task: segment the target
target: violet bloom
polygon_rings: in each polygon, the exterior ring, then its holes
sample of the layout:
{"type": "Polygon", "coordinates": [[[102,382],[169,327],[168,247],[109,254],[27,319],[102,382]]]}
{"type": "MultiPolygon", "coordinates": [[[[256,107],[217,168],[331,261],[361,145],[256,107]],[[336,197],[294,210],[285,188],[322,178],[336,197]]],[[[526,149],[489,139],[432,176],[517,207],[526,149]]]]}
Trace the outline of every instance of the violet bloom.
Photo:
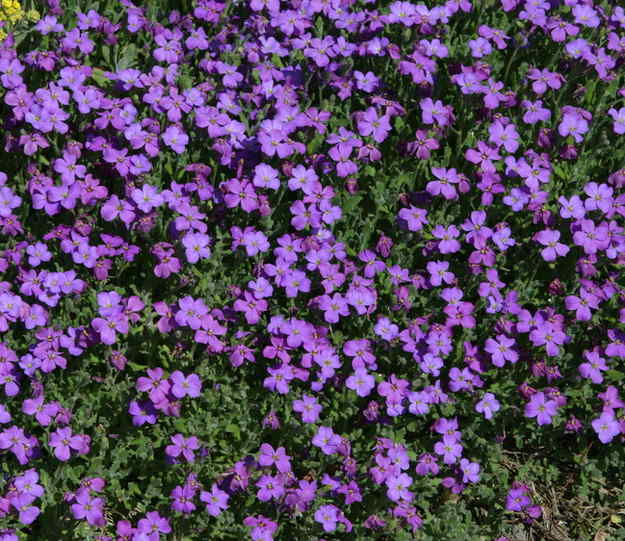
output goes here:
{"type": "Polygon", "coordinates": [[[324,454],[329,455],[335,454],[342,440],[340,436],[334,433],[332,429],[321,425],[312,440],[312,444],[315,446],[320,448],[324,454]]]}
{"type": "Polygon", "coordinates": [[[159,513],[155,511],[147,513],[145,518],[139,520],[137,526],[136,530],[138,534],[145,534],[150,541],[157,540],[160,538],[159,533],[167,534],[172,531],[169,522],[166,518],[161,517],[159,513]]]}
{"type": "Polygon", "coordinates": [[[270,466],[275,465],[277,469],[280,473],[287,473],[291,471],[290,457],[286,453],[284,447],[279,447],[275,449],[270,445],[266,443],[262,443],[260,449],[260,454],[258,460],[259,465],[264,466],[270,466]]]}
{"type": "Polygon", "coordinates": [[[389,477],[385,481],[387,488],[387,497],[392,501],[397,502],[402,501],[410,502],[413,498],[413,494],[407,489],[413,482],[412,478],[408,475],[404,473],[400,473],[399,475],[389,477]]]}
{"type": "Polygon", "coordinates": [[[483,414],[486,419],[492,419],[493,413],[499,411],[500,407],[500,404],[493,393],[485,393],[481,400],[476,404],[475,409],[478,412],[483,414]]]}
{"type": "Polygon", "coordinates": [[[144,401],[138,402],[133,400],[130,403],[128,411],[133,417],[132,422],[134,426],[141,426],[146,423],[151,424],[155,424],[157,420],[157,412],[151,401],[144,401]]]}
{"type": "Polygon", "coordinates": [[[261,515],[256,516],[248,516],[243,521],[244,525],[252,528],[250,534],[252,541],[272,541],[273,535],[278,528],[278,524],[268,518],[261,515]]]}
{"type": "Polygon", "coordinates": [[[434,451],[443,458],[444,463],[449,465],[456,463],[459,457],[461,456],[463,447],[458,441],[456,436],[445,434],[442,440],[437,442],[434,447],[434,451]]]}
{"type": "Polygon", "coordinates": [[[371,135],[376,142],[381,143],[386,139],[391,129],[389,118],[387,115],[379,117],[374,107],[370,107],[366,111],[359,114],[357,118],[357,124],[360,135],[367,136],[371,135]]]}
{"type": "Polygon", "coordinates": [[[443,127],[449,124],[451,119],[450,107],[444,105],[439,99],[435,102],[430,98],[426,98],[420,101],[420,107],[422,111],[422,120],[424,124],[433,124],[435,123],[442,127],[443,127]]]}
{"type": "Polygon", "coordinates": [[[455,239],[461,234],[457,227],[453,224],[446,228],[439,224],[432,230],[432,234],[435,238],[440,239],[438,246],[438,251],[442,254],[454,253],[460,250],[461,246],[459,242],[455,239]]]}
{"type": "Polygon", "coordinates": [[[278,177],[279,173],[277,170],[266,164],[262,163],[255,167],[253,181],[254,186],[261,188],[266,188],[276,190],[280,187],[280,181],[278,177]]]}
{"type": "Polygon", "coordinates": [[[557,356],[560,351],[559,346],[564,344],[568,338],[564,332],[549,322],[545,322],[540,325],[531,331],[529,337],[532,342],[536,347],[544,345],[547,353],[550,356],[557,356]]]}
{"type": "Polygon", "coordinates": [[[302,421],[306,423],[314,423],[318,421],[320,412],[323,409],[315,397],[308,395],[303,395],[302,399],[293,401],[293,410],[301,414],[302,416],[302,421]]]}
{"type": "Polygon", "coordinates": [[[211,250],[209,246],[210,241],[210,237],[204,233],[192,232],[185,235],[182,240],[182,243],[185,248],[185,255],[189,263],[196,263],[201,259],[209,258],[211,254],[211,250]]]}
{"type": "Polygon", "coordinates": [[[552,420],[552,417],[556,415],[558,407],[556,400],[548,400],[544,392],[538,392],[532,395],[528,403],[526,404],[524,413],[526,417],[531,418],[536,417],[537,421],[539,425],[551,424],[552,420]]]}
{"type": "Polygon", "coordinates": [[[533,102],[524,99],[521,103],[522,107],[525,109],[525,113],[523,117],[523,121],[528,124],[534,124],[543,121],[545,122],[550,120],[551,116],[551,110],[544,108],[542,100],[537,100],[533,102]]]}
{"type": "MultiPolygon", "coordinates": [[[[44,399],[43,395],[41,395],[32,399],[25,399],[22,405],[22,412],[28,415],[34,415],[37,420],[37,422],[43,426],[48,426],[52,421],[59,411],[59,406],[55,403],[44,403],[44,399]]],[[[0,422],[2,422],[2,417],[0,414],[0,422]]]]}
{"type": "Polygon", "coordinates": [[[579,296],[573,295],[566,296],[565,301],[566,308],[569,310],[575,310],[575,318],[579,321],[590,321],[592,318],[592,309],[596,309],[599,308],[599,300],[596,296],[589,293],[586,289],[582,288],[579,296]]]}
{"type": "Polygon", "coordinates": [[[325,532],[332,532],[336,530],[340,512],[338,508],[331,504],[323,505],[315,512],[314,517],[315,521],[321,524],[325,532]]]}
{"type": "Polygon", "coordinates": [[[404,208],[399,211],[398,218],[404,222],[409,231],[420,231],[424,225],[428,223],[427,217],[427,210],[415,207],[411,205],[409,208],[404,208]]]}
{"type": "Polygon", "coordinates": [[[64,461],[70,460],[71,450],[80,451],[83,449],[84,444],[82,436],[72,434],[71,428],[67,427],[63,428],[60,428],[50,434],[48,444],[54,449],[54,453],[57,459],[64,461]]]}
{"type": "Polygon", "coordinates": [[[186,296],[178,301],[179,310],[175,313],[175,321],[182,326],[188,325],[191,329],[196,330],[200,329],[202,316],[208,314],[208,309],[201,299],[195,300],[190,296],[186,296]]]}
{"type": "Polygon", "coordinates": [[[567,199],[563,196],[558,197],[558,201],[561,206],[559,214],[562,218],[567,219],[572,218],[579,219],[584,218],[586,213],[584,204],[579,196],[573,195],[571,198],[567,199]]]}
{"type": "Polygon", "coordinates": [[[92,327],[100,334],[100,339],[104,344],[111,345],[116,342],[118,332],[122,334],[127,334],[129,330],[129,326],[127,317],[121,313],[109,315],[106,319],[102,318],[95,318],[92,322],[92,327]]]}
{"type": "Polygon", "coordinates": [[[206,504],[206,510],[210,515],[215,517],[221,514],[228,506],[229,494],[218,488],[216,484],[213,484],[210,491],[202,491],[200,494],[200,500],[206,504]]]}
{"type": "Polygon", "coordinates": [[[588,362],[581,363],[578,369],[581,376],[592,380],[593,382],[598,384],[603,382],[603,377],[602,372],[608,370],[608,367],[604,358],[600,356],[599,352],[596,349],[592,351],[584,350],[584,356],[588,362]]]}
{"type": "Polygon", "coordinates": [[[621,428],[619,423],[615,416],[613,411],[609,410],[604,410],[599,418],[593,420],[591,424],[602,443],[606,444],[612,441],[617,435],[621,433],[621,428]]]}
{"type": "Polygon", "coordinates": [[[476,483],[480,481],[480,465],[476,462],[472,462],[465,458],[460,459],[460,469],[463,475],[462,483],[476,483]]]}
{"type": "Polygon", "coordinates": [[[359,396],[364,397],[369,395],[375,386],[375,378],[368,373],[366,369],[361,368],[356,370],[354,374],[348,377],[345,383],[346,387],[356,392],[359,396]]]}
{"type": "Polygon", "coordinates": [[[154,208],[161,206],[164,201],[162,197],[153,186],[146,184],[140,188],[136,188],[131,192],[131,197],[137,205],[139,209],[146,213],[148,213],[154,208]]]}
{"type": "Polygon", "coordinates": [[[558,131],[561,136],[565,137],[571,135],[577,143],[583,142],[583,136],[589,129],[587,120],[578,114],[572,113],[565,113],[558,127],[558,131]]]}
{"type": "Polygon", "coordinates": [[[503,146],[508,153],[515,153],[519,146],[519,135],[513,123],[510,123],[505,125],[500,121],[495,121],[489,128],[489,141],[498,146],[503,146]]]}
{"type": "Polygon", "coordinates": [[[515,487],[510,490],[507,496],[506,503],[506,509],[512,511],[521,511],[527,506],[531,504],[531,499],[527,495],[528,488],[524,487],[515,487]]]}
{"type": "Polygon", "coordinates": [[[170,457],[177,458],[181,455],[185,458],[187,462],[194,462],[195,458],[194,451],[200,448],[198,437],[193,436],[186,438],[181,434],[176,434],[170,438],[172,445],[168,445],[165,449],[165,453],[170,457]]]}
{"type": "Polygon", "coordinates": [[[277,476],[264,475],[257,481],[256,486],[260,489],[257,493],[257,498],[262,502],[266,502],[273,499],[278,500],[285,494],[285,488],[282,479],[277,476]]]}
{"type": "Polygon", "coordinates": [[[6,408],[5,406],[0,404],[0,424],[6,423],[10,422],[12,417],[11,417],[10,413],[6,408]]]}
{"type": "Polygon", "coordinates": [[[592,28],[595,28],[599,26],[601,21],[596,10],[589,5],[583,4],[575,4],[572,10],[572,13],[575,18],[575,22],[584,26],[592,28]]]}
{"type": "Polygon", "coordinates": [[[170,497],[173,501],[171,504],[171,508],[176,511],[186,514],[193,512],[196,508],[193,500],[195,493],[195,488],[188,485],[184,486],[177,486],[170,492],[170,497]]]}
{"type": "Polygon", "coordinates": [[[388,317],[380,317],[374,327],[374,332],[379,336],[385,340],[390,341],[396,338],[399,334],[399,327],[395,324],[390,321],[388,317]]]}
{"type": "Polygon", "coordinates": [[[554,90],[558,90],[562,86],[562,82],[564,82],[564,77],[558,73],[552,72],[546,69],[541,70],[534,68],[529,70],[528,75],[528,79],[533,80],[532,89],[536,94],[541,95],[545,93],[550,88],[554,90]]]}
{"type": "Polygon", "coordinates": [[[319,300],[319,307],[324,313],[324,318],[327,323],[338,323],[340,316],[348,316],[350,312],[347,302],[341,294],[336,293],[331,297],[328,295],[323,295],[319,300]]]}
{"type": "Polygon", "coordinates": [[[182,131],[175,125],[171,125],[163,132],[162,136],[163,142],[175,152],[178,154],[180,154],[184,152],[189,139],[188,135],[182,131]]]}
{"type": "Polygon", "coordinates": [[[172,394],[177,398],[183,398],[187,396],[194,398],[200,396],[202,385],[199,376],[196,374],[192,374],[185,376],[181,371],[177,370],[171,374],[169,379],[172,383],[171,390],[172,394]]]}
{"type": "Polygon", "coordinates": [[[498,335],[496,340],[489,338],[486,341],[485,346],[485,350],[491,354],[491,360],[494,365],[500,367],[504,366],[506,360],[512,363],[518,362],[518,353],[513,348],[515,344],[515,340],[504,335],[498,335]]]}
{"type": "Polygon", "coordinates": [[[442,195],[447,200],[457,199],[458,195],[457,191],[454,185],[460,183],[460,177],[454,168],[449,169],[434,167],[431,170],[433,174],[438,180],[428,182],[425,189],[432,195],[442,195]]]}
{"type": "Polygon", "coordinates": [[[29,245],[26,249],[26,252],[29,256],[28,260],[29,264],[33,267],[37,267],[40,263],[48,261],[52,259],[52,255],[45,243],[38,242],[33,245],[29,245]]]}
{"type": "Polygon", "coordinates": [[[71,510],[74,517],[79,520],[84,519],[91,525],[101,527],[105,525],[106,523],[104,516],[104,499],[92,496],[88,488],[81,488],[76,492],[75,502],[71,506],[71,510]]]}
{"type": "Polygon", "coordinates": [[[625,134],[625,106],[619,109],[611,108],[608,110],[608,114],[612,117],[614,121],[613,128],[614,133],[621,135],[621,134],[625,134]]]}

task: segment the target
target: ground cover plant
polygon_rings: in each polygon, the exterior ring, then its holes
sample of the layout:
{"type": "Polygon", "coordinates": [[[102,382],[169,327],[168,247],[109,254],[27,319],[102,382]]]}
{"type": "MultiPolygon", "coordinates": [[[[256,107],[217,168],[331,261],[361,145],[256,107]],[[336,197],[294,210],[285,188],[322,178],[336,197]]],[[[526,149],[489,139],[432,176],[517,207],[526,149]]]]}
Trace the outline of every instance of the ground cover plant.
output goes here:
{"type": "Polygon", "coordinates": [[[410,540],[484,541],[625,539],[625,394],[625,190],[625,11],[617,2],[584,0],[453,0],[416,3],[363,0],[103,1],[78,0],[37,2],[0,1],[0,97],[2,119],[0,181],[0,540],[410,540]]]}

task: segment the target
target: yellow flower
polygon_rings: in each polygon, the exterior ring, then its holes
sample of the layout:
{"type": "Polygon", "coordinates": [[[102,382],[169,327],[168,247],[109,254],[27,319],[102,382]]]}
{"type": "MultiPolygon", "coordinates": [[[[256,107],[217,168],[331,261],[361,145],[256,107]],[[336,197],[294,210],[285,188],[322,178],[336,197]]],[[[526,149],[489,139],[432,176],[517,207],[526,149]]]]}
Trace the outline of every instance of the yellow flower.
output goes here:
{"type": "Polygon", "coordinates": [[[0,0],[0,20],[4,20],[12,23],[22,18],[23,14],[20,3],[16,0],[0,0]]]}
{"type": "Polygon", "coordinates": [[[40,20],[40,14],[36,9],[32,9],[27,12],[26,13],[26,17],[32,22],[36,22],[40,20]]]}

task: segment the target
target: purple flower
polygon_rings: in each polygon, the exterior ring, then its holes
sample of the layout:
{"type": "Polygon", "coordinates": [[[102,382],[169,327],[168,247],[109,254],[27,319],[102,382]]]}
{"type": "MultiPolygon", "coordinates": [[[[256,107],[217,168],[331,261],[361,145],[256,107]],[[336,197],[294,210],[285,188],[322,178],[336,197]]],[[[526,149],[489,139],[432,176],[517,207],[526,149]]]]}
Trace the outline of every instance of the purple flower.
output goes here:
{"type": "Polygon", "coordinates": [[[476,483],[480,481],[480,467],[479,463],[472,462],[465,458],[460,459],[460,469],[463,475],[462,483],[476,483]]]}
{"type": "Polygon", "coordinates": [[[31,266],[36,267],[42,262],[50,261],[52,259],[52,255],[45,243],[38,242],[33,245],[30,245],[26,248],[26,252],[29,256],[28,261],[31,266]]]}
{"type": "Polygon", "coordinates": [[[596,11],[589,5],[579,4],[575,4],[573,8],[572,13],[575,18],[575,22],[584,26],[595,28],[599,26],[600,20],[596,11]]]}
{"type": "Polygon", "coordinates": [[[286,453],[284,447],[279,447],[275,449],[270,445],[266,443],[262,443],[260,449],[260,454],[258,460],[259,465],[264,466],[270,466],[275,465],[280,473],[287,473],[291,471],[290,457],[286,453]]]}
{"type": "Polygon", "coordinates": [[[619,109],[611,108],[608,110],[608,114],[612,117],[614,121],[613,128],[614,133],[621,135],[621,134],[625,134],[625,106],[619,109]]]}
{"type": "Polygon", "coordinates": [[[320,506],[318,510],[314,513],[314,520],[321,524],[325,532],[331,532],[335,531],[337,527],[337,523],[339,519],[339,509],[333,505],[329,504],[320,506]]]}
{"type": "Polygon", "coordinates": [[[526,404],[524,413],[526,417],[531,418],[537,417],[536,418],[539,425],[551,424],[552,420],[552,417],[556,415],[558,407],[556,400],[548,400],[544,392],[537,392],[532,395],[528,403],[526,404]]]}
{"type": "Polygon", "coordinates": [[[456,463],[459,457],[461,456],[463,447],[457,440],[456,436],[445,434],[442,440],[437,442],[434,447],[434,451],[443,458],[444,463],[449,465],[456,463]]]}
{"type": "Polygon", "coordinates": [[[573,137],[578,144],[583,141],[583,136],[589,129],[587,120],[580,115],[572,113],[565,113],[558,127],[558,131],[561,136],[565,137],[569,135],[573,136],[573,137]]]}
{"type": "Polygon", "coordinates": [[[175,397],[180,398],[187,396],[194,398],[200,396],[201,392],[202,386],[199,376],[196,374],[192,374],[185,376],[181,371],[175,370],[170,376],[170,381],[172,382],[171,391],[175,397]]]}
{"type": "Polygon", "coordinates": [[[158,540],[160,533],[168,534],[172,531],[169,522],[166,518],[161,517],[159,513],[155,511],[151,511],[146,514],[146,517],[139,520],[137,526],[137,533],[151,536],[147,538],[151,541],[154,539],[158,540]]]}
{"type": "Polygon", "coordinates": [[[529,336],[531,341],[536,347],[544,345],[548,355],[553,356],[557,356],[560,351],[559,346],[565,343],[568,338],[564,332],[550,323],[543,323],[543,324],[531,331],[529,336]]]}
{"type": "Polygon", "coordinates": [[[528,488],[523,486],[521,487],[512,488],[508,493],[506,501],[506,509],[512,511],[521,511],[527,506],[531,504],[531,499],[527,495],[528,488]]]}
{"type": "Polygon", "coordinates": [[[57,458],[62,461],[65,461],[69,460],[72,449],[76,451],[82,451],[84,445],[83,438],[78,435],[73,435],[71,430],[68,426],[64,428],[60,428],[50,434],[48,442],[50,446],[54,449],[54,453],[57,458]]]}
{"type": "Polygon", "coordinates": [[[597,349],[590,351],[588,350],[584,351],[584,357],[586,358],[587,362],[580,364],[578,369],[581,376],[590,379],[595,383],[602,383],[604,378],[603,377],[602,372],[608,370],[608,367],[604,358],[600,356],[599,351],[597,349]]]}
{"type": "Polygon", "coordinates": [[[190,263],[196,263],[201,259],[209,258],[211,254],[211,250],[209,246],[210,242],[210,237],[204,233],[192,232],[185,235],[182,240],[182,243],[185,248],[185,256],[190,263]]]}
{"type": "Polygon", "coordinates": [[[606,444],[612,441],[614,437],[621,433],[621,428],[619,423],[615,416],[613,411],[609,410],[604,410],[599,418],[593,420],[591,424],[602,443],[606,444]]]}
{"type": "Polygon", "coordinates": [[[454,185],[460,183],[460,177],[454,168],[449,169],[433,167],[432,170],[432,174],[439,180],[427,182],[426,189],[432,196],[441,195],[448,200],[457,199],[458,194],[454,185]]]}
{"type": "Polygon", "coordinates": [[[427,217],[427,210],[415,207],[411,205],[409,208],[404,208],[399,211],[398,216],[405,223],[407,228],[411,231],[420,231],[424,225],[428,223],[427,217]]]}
{"type": "Polygon", "coordinates": [[[201,318],[208,313],[208,309],[201,299],[195,300],[190,296],[186,296],[181,299],[178,302],[179,309],[174,316],[175,320],[178,324],[183,326],[187,325],[194,330],[198,330],[201,326],[201,318]]]}
{"type": "Polygon", "coordinates": [[[261,515],[256,516],[248,516],[243,521],[244,525],[252,528],[250,532],[251,539],[254,541],[272,541],[273,535],[278,528],[278,524],[268,518],[261,515]]]}
{"type": "Polygon", "coordinates": [[[456,239],[460,234],[460,232],[454,224],[446,228],[441,225],[436,225],[432,231],[432,235],[436,238],[440,240],[438,244],[438,251],[442,254],[454,253],[460,250],[460,244],[456,239]]]}
{"type": "Polygon", "coordinates": [[[170,492],[170,497],[173,501],[171,507],[176,511],[186,514],[193,512],[196,508],[195,504],[193,502],[195,491],[195,489],[190,486],[187,485],[183,486],[177,486],[170,492]]]}
{"type": "Polygon", "coordinates": [[[304,394],[300,400],[295,400],[293,403],[293,410],[301,414],[302,416],[302,421],[306,423],[313,423],[317,422],[319,418],[319,414],[323,408],[318,402],[315,397],[304,394]]]}
{"type": "Polygon", "coordinates": [[[546,122],[550,120],[551,116],[551,111],[543,107],[543,103],[542,100],[537,100],[533,102],[524,99],[521,103],[526,112],[523,117],[523,121],[528,124],[534,124],[542,121],[546,122]]]}
{"type": "Polygon", "coordinates": [[[357,117],[357,124],[360,135],[367,136],[371,135],[376,142],[381,143],[386,139],[391,129],[389,118],[387,115],[379,116],[375,108],[371,107],[364,112],[361,112],[357,117]]]}
{"type": "Polygon", "coordinates": [[[71,506],[71,510],[75,519],[85,519],[90,525],[102,527],[106,524],[104,516],[104,501],[102,498],[94,497],[90,494],[90,490],[87,488],[81,488],[76,492],[75,502],[71,506]]]}
{"type": "Polygon", "coordinates": [[[206,503],[206,511],[212,516],[219,516],[228,506],[229,495],[224,491],[219,489],[216,484],[213,484],[210,491],[202,491],[200,494],[200,500],[206,503]]]}
{"type": "Polygon", "coordinates": [[[139,209],[146,213],[148,213],[154,208],[161,206],[164,202],[163,198],[154,187],[146,184],[139,189],[137,188],[133,190],[131,196],[137,205],[139,209]]]}
{"type": "Polygon", "coordinates": [[[194,462],[195,458],[194,451],[199,449],[200,445],[197,437],[193,436],[186,438],[180,433],[170,437],[172,444],[165,447],[165,452],[169,457],[178,458],[181,454],[187,462],[194,462]]]}
{"type": "Polygon", "coordinates": [[[361,368],[356,370],[354,374],[348,377],[346,381],[346,387],[356,392],[359,396],[364,397],[369,395],[375,386],[375,378],[368,373],[366,369],[361,368]]]}
{"type": "Polygon", "coordinates": [[[374,327],[374,332],[379,336],[385,340],[390,341],[396,338],[399,334],[399,327],[393,323],[386,317],[379,318],[374,327]]]}
{"type": "Polygon", "coordinates": [[[285,495],[285,488],[281,477],[266,475],[262,475],[255,485],[260,489],[257,493],[257,498],[262,502],[266,502],[273,499],[278,500],[285,495]]]}
{"type": "Polygon", "coordinates": [[[175,125],[171,125],[163,132],[162,136],[163,142],[175,152],[178,154],[182,154],[185,150],[186,146],[189,141],[188,135],[182,131],[175,125]]]}
{"type": "Polygon", "coordinates": [[[133,400],[130,403],[128,412],[133,416],[132,422],[134,426],[141,426],[146,423],[151,424],[155,424],[157,420],[157,412],[151,401],[144,401],[138,402],[133,400]]]}
{"type": "Polygon", "coordinates": [[[500,404],[493,393],[485,393],[481,400],[476,404],[475,409],[478,413],[482,413],[486,419],[492,419],[493,413],[499,411],[500,407],[500,404]]]}
{"type": "Polygon", "coordinates": [[[341,437],[334,433],[332,429],[321,425],[312,440],[312,444],[321,449],[324,454],[331,455],[337,452],[338,447],[342,441],[341,437]]]}

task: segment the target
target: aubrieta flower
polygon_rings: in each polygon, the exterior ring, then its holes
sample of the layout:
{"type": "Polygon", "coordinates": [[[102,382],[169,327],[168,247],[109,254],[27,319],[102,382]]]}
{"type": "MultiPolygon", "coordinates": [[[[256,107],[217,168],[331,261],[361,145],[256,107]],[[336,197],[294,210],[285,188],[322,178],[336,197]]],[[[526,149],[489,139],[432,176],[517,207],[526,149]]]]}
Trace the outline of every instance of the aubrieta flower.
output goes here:
{"type": "Polygon", "coordinates": [[[539,425],[552,424],[552,419],[557,413],[558,407],[556,401],[547,399],[547,398],[544,392],[537,392],[532,395],[528,403],[526,404],[524,413],[526,417],[531,418],[535,417],[539,425]]]}
{"type": "Polygon", "coordinates": [[[200,500],[205,503],[207,512],[212,516],[218,516],[225,510],[228,508],[228,501],[230,496],[215,484],[213,484],[210,491],[202,491],[200,494],[200,500]]]}
{"type": "Polygon", "coordinates": [[[104,515],[104,499],[99,497],[92,496],[90,490],[87,488],[81,488],[76,492],[75,501],[71,506],[71,510],[74,518],[86,520],[91,526],[104,526],[106,523],[104,515]]]}
{"type": "Polygon", "coordinates": [[[243,524],[248,527],[251,527],[250,536],[253,541],[273,541],[273,535],[276,531],[278,527],[278,524],[270,519],[261,515],[249,516],[243,520],[243,524]]]}
{"type": "Polygon", "coordinates": [[[602,443],[606,444],[612,441],[617,435],[621,433],[621,427],[613,412],[609,410],[604,410],[599,418],[594,419],[591,424],[594,430],[602,443]]]}
{"type": "Polygon", "coordinates": [[[483,414],[486,419],[492,419],[493,413],[499,411],[500,407],[500,404],[493,393],[485,393],[480,401],[476,403],[475,410],[478,412],[483,414]]]}
{"type": "Polygon", "coordinates": [[[324,454],[329,455],[336,453],[341,442],[341,437],[333,432],[332,428],[323,426],[321,426],[311,441],[314,446],[319,447],[324,454]]]}
{"type": "Polygon", "coordinates": [[[165,447],[165,452],[168,457],[175,458],[182,456],[188,462],[195,462],[195,456],[194,451],[198,450],[200,446],[198,438],[194,436],[190,436],[189,438],[185,438],[181,433],[170,437],[172,444],[165,447]]]}
{"type": "Polygon", "coordinates": [[[306,423],[314,423],[318,421],[320,412],[323,408],[318,402],[316,398],[312,396],[304,394],[302,398],[293,402],[293,410],[301,414],[302,421],[306,423]]]}

